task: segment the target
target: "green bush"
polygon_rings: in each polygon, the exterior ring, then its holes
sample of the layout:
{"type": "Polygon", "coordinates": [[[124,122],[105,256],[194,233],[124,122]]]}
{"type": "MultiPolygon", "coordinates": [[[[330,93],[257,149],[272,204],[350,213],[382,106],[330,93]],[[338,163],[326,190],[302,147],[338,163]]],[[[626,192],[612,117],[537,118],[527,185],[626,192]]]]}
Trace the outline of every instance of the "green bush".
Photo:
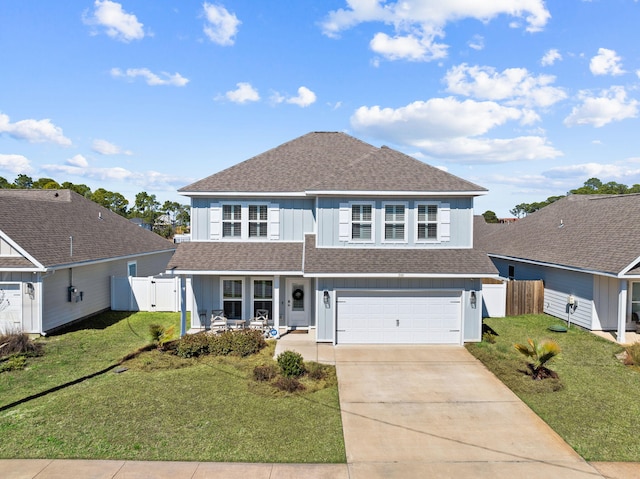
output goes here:
{"type": "Polygon", "coordinates": [[[299,380],[294,377],[279,377],[274,384],[280,390],[292,393],[297,391],[301,391],[305,389],[305,387],[299,380]]]}
{"type": "Polygon", "coordinates": [[[181,357],[185,358],[196,357],[209,353],[209,337],[203,333],[196,334],[183,336],[176,344],[176,354],[181,357]]]}
{"type": "Polygon", "coordinates": [[[285,351],[277,356],[277,362],[280,368],[282,375],[289,378],[296,378],[305,373],[305,368],[302,355],[293,351],[285,351]]]}
{"type": "Polygon", "coordinates": [[[254,368],[253,372],[253,376],[256,381],[269,381],[277,376],[277,367],[273,364],[266,365],[259,365],[254,368]]]}
{"type": "Polygon", "coordinates": [[[161,349],[165,343],[169,342],[172,338],[174,334],[175,328],[173,325],[168,327],[155,323],[149,324],[149,331],[152,343],[157,345],[161,349]]]}
{"type": "Polygon", "coordinates": [[[237,331],[227,331],[220,334],[209,336],[209,353],[213,355],[234,355],[242,357],[257,353],[267,345],[261,331],[255,330],[239,330],[237,331]]]}
{"type": "Polygon", "coordinates": [[[26,364],[26,357],[22,354],[17,354],[19,355],[14,355],[4,359],[0,363],[0,373],[2,372],[23,369],[26,364]]]}

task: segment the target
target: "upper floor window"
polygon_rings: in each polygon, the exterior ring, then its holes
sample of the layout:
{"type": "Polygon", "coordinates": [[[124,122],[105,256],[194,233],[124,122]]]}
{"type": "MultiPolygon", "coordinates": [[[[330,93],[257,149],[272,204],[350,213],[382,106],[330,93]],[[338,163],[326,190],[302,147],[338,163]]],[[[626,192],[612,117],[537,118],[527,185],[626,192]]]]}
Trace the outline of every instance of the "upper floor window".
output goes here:
{"type": "Polygon", "coordinates": [[[241,205],[237,204],[225,204],[222,208],[222,227],[223,237],[241,237],[242,233],[242,224],[241,205]]]}
{"type": "Polygon", "coordinates": [[[406,206],[403,204],[386,204],[384,207],[384,237],[385,241],[405,241],[405,234],[406,206]]]}
{"type": "Polygon", "coordinates": [[[268,208],[266,204],[261,205],[249,205],[248,209],[249,215],[248,223],[249,225],[249,237],[267,237],[268,221],[268,208]]]}
{"type": "Polygon", "coordinates": [[[234,241],[251,239],[256,240],[278,240],[280,236],[280,212],[279,205],[275,203],[240,202],[236,203],[212,203],[210,209],[210,240],[230,240],[234,241]]]}
{"type": "Polygon", "coordinates": [[[351,207],[351,238],[354,240],[359,240],[370,241],[372,238],[372,229],[373,224],[372,215],[372,205],[368,204],[353,204],[351,207]]]}
{"type": "Polygon", "coordinates": [[[418,208],[417,224],[418,240],[427,240],[436,241],[438,238],[438,207],[434,204],[420,204],[418,208]]]}

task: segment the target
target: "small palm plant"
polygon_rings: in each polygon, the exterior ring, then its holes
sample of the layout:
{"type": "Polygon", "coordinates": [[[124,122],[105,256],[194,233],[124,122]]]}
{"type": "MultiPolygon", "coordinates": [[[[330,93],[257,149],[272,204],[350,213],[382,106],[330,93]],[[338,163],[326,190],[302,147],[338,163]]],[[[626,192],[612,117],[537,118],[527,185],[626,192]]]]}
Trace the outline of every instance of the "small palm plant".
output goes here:
{"type": "Polygon", "coordinates": [[[149,325],[149,331],[151,338],[152,343],[156,345],[158,349],[162,349],[165,343],[166,343],[172,339],[174,334],[175,328],[173,325],[168,327],[155,323],[149,325]]]}
{"type": "Polygon", "coordinates": [[[545,367],[545,364],[560,353],[561,349],[558,343],[551,339],[545,339],[538,341],[528,339],[527,344],[514,344],[515,349],[531,359],[529,366],[531,370],[533,379],[539,380],[548,377],[557,377],[557,374],[545,367]]]}

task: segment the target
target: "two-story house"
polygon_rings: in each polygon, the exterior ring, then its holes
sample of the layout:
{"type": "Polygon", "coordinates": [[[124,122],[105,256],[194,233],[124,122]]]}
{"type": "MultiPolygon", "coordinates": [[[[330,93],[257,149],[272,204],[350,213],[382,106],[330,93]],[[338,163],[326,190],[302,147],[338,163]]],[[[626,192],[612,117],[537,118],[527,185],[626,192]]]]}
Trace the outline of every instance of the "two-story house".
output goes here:
{"type": "Polygon", "coordinates": [[[175,275],[181,275],[187,310],[191,311],[192,327],[204,327],[213,309],[223,309],[228,318],[249,320],[257,309],[267,309],[277,329],[315,329],[317,342],[348,343],[458,343],[481,340],[482,317],[481,278],[498,276],[486,254],[473,248],[473,199],[486,193],[485,189],[385,146],[378,148],[340,132],[313,132],[300,137],[183,188],[178,191],[191,198],[192,242],[180,244],[168,267],[175,275]]]}

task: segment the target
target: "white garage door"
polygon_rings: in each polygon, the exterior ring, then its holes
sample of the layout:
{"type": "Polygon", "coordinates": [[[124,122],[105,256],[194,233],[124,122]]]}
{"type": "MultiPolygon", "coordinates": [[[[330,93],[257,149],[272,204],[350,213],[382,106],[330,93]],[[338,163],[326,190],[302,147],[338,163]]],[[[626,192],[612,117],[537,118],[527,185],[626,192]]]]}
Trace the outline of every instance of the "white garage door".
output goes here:
{"type": "Polygon", "coordinates": [[[384,292],[370,291],[347,291],[337,293],[337,343],[342,344],[356,343],[371,344],[459,344],[461,340],[461,293],[457,291],[384,292]]]}

